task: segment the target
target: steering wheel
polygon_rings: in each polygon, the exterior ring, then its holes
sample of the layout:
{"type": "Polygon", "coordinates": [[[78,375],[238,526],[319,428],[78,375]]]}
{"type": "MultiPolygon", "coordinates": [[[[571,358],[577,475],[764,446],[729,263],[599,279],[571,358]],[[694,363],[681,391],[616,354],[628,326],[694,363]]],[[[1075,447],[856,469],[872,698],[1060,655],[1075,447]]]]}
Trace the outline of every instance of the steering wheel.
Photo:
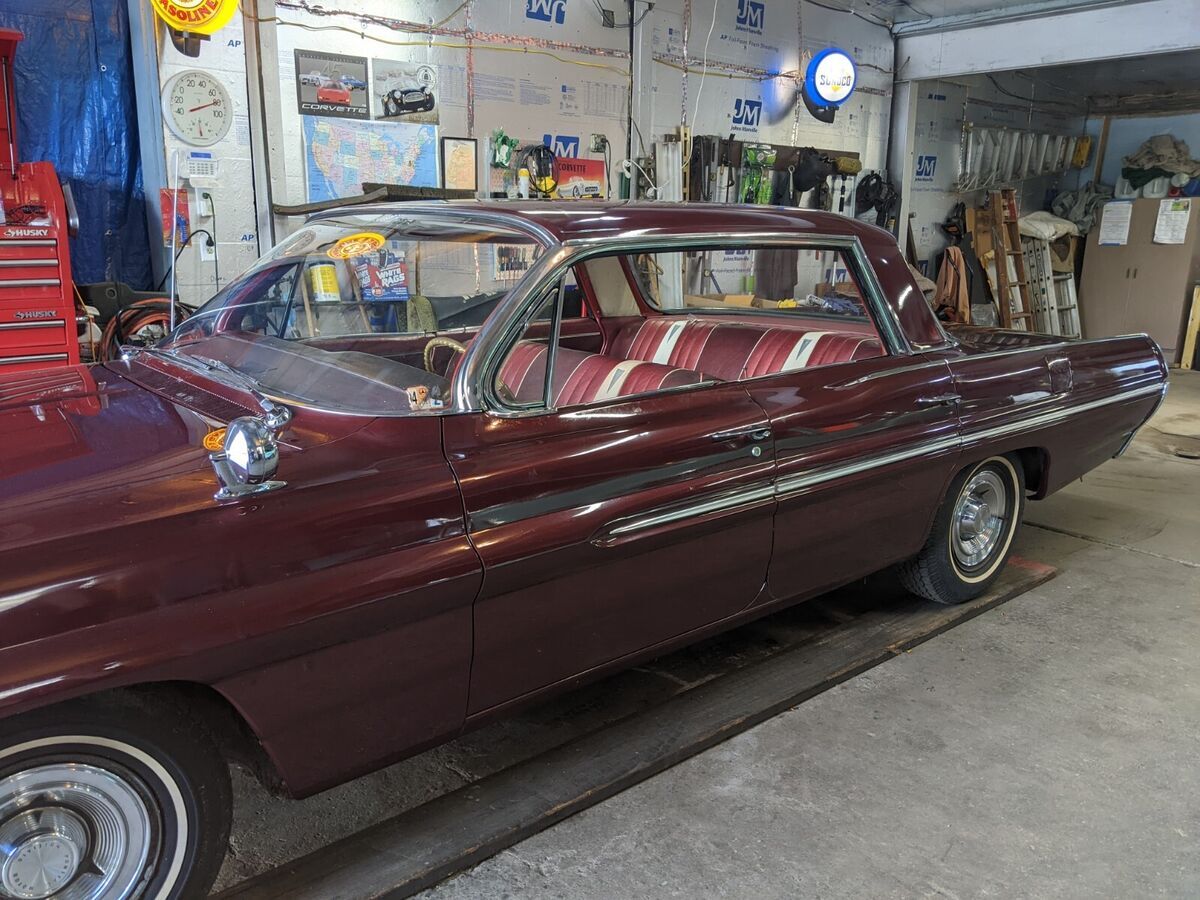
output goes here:
{"type": "Polygon", "coordinates": [[[425,345],[423,353],[423,361],[425,370],[433,374],[438,374],[433,367],[433,354],[436,349],[444,347],[461,354],[466,352],[466,347],[458,341],[444,337],[434,337],[425,345]]]}

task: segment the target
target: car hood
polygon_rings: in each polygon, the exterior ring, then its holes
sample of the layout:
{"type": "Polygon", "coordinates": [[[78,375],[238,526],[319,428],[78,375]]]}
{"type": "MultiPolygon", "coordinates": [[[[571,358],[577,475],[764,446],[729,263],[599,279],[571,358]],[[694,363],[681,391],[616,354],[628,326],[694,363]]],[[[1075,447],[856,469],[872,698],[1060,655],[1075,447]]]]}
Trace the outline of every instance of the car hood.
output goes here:
{"type": "Polygon", "coordinates": [[[159,466],[203,455],[202,440],[213,424],[196,412],[157,395],[104,368],[79,366],[0,375],[0,476],[0,495],[7,509],[29,495],[42,495],[70,482],[74,493],[146,475],[147,465],[159,466]]]}
{"type": "MultiPolygon", "coordinates": [[[[100,527],[116,518],[124,522],[183,511],[211,503],[217,482],[203,442],[206,434],[237,416],[254,413],[242,403],[216,393],[217,386],[196,384],[151,367],[121,363],[108,366],[77,366],[0,375],[0,548],[43,533],[100,527]]],[[[339,438],[370,421],[343,416],[333,429],[297,416],[281,441],[281,455],[290,455],[339,438]]]]}

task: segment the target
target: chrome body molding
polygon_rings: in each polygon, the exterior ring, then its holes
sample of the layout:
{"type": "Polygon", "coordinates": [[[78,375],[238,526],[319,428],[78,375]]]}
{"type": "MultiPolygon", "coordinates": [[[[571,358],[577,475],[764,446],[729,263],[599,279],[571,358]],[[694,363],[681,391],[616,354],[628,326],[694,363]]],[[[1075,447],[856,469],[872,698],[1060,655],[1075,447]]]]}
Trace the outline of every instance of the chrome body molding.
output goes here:
{"type": "Polygon", "coordinates": [[[627,535],[714,513],[732,513],[775,498],[775,486],[772,482],[725,495],[711,497],[699,503],[662,510],[613,522],[591,543],[597,546],[606,546],[627,535]]]}
{"type": "Polygon", "coordinates": [[[782,500],[821,484],[913,459],[947,451],[958,450],[970,443],[991,438],[999,438],[1024,431],[1037,429],[1112,404],[1140,398],[1158,392],[1165,395],[1165,386],[1154,385],[1129,390],[1072,407],[1048,412],[965,435],[956,434],[932,441],[924,441],[883,454],[819,468],[776,479],[773,484],[708,499],[686,506],[663,509],[611,523],[593,543],[602,546],[626,535],[719,512],[732,512],[771,497],[782,500]]]}
{"type": "Polygon", "coordinates": [[[1072,416],[1116,403],[1134,399],[1162,391],[1162,385],[1148,385],[1062,409],[1048,411],[1002,425],[967,432],[962,437],[962,443],[1005,437],[1023,431],[1035,429],[1056,423],[1072,416]]]}
{"type": "Polygon", "coordinates": [[[1136,436],[1140,431],[1153,417],[1161,407],[1165,399],[1169,386],[1169,382],[1163,382],[1160,389],[1160,394],[1159,398],[1143,422],[1131,431],[1116,453],[1114,454],[1113,458],[1118,458],[1124,454],[1136,436]]]}

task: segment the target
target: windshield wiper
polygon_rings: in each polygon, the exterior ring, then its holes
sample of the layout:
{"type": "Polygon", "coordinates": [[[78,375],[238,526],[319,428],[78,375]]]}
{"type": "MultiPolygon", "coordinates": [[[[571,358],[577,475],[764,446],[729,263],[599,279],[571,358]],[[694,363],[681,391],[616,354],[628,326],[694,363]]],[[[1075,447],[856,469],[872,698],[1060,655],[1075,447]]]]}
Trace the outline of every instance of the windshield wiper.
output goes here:
{"type": "Polygon", "coordinates": [[[221,360],[154,347],[134,347],[126,345],[121,347],[121,358],[126,361],[141,353],[148,353],[209,377],[214,377],[214,371],[229,376],[228,380],[219,378],[215,379],[227,384],[232,380],[234,387],[239,387],[250,393],[263,411],[263,421],[276,432],[289,422],[292,414],[287,407],[276,404],[261,391],[262,383],[249,375],[238,370],[221,360]]]}

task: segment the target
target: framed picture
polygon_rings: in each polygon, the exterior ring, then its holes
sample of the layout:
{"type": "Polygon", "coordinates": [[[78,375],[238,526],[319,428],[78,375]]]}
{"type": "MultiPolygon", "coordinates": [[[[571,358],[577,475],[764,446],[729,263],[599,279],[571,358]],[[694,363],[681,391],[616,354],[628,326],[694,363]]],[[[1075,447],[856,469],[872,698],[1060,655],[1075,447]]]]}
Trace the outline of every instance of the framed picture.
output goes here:
{"type": "Polygon", "coordinates": [[[477,141],[471,138],[441,137],[440,142],[440,154],[442,181],[442,187],[446,189],[464,190],[478,192],[477,167],[477,141]]]}

